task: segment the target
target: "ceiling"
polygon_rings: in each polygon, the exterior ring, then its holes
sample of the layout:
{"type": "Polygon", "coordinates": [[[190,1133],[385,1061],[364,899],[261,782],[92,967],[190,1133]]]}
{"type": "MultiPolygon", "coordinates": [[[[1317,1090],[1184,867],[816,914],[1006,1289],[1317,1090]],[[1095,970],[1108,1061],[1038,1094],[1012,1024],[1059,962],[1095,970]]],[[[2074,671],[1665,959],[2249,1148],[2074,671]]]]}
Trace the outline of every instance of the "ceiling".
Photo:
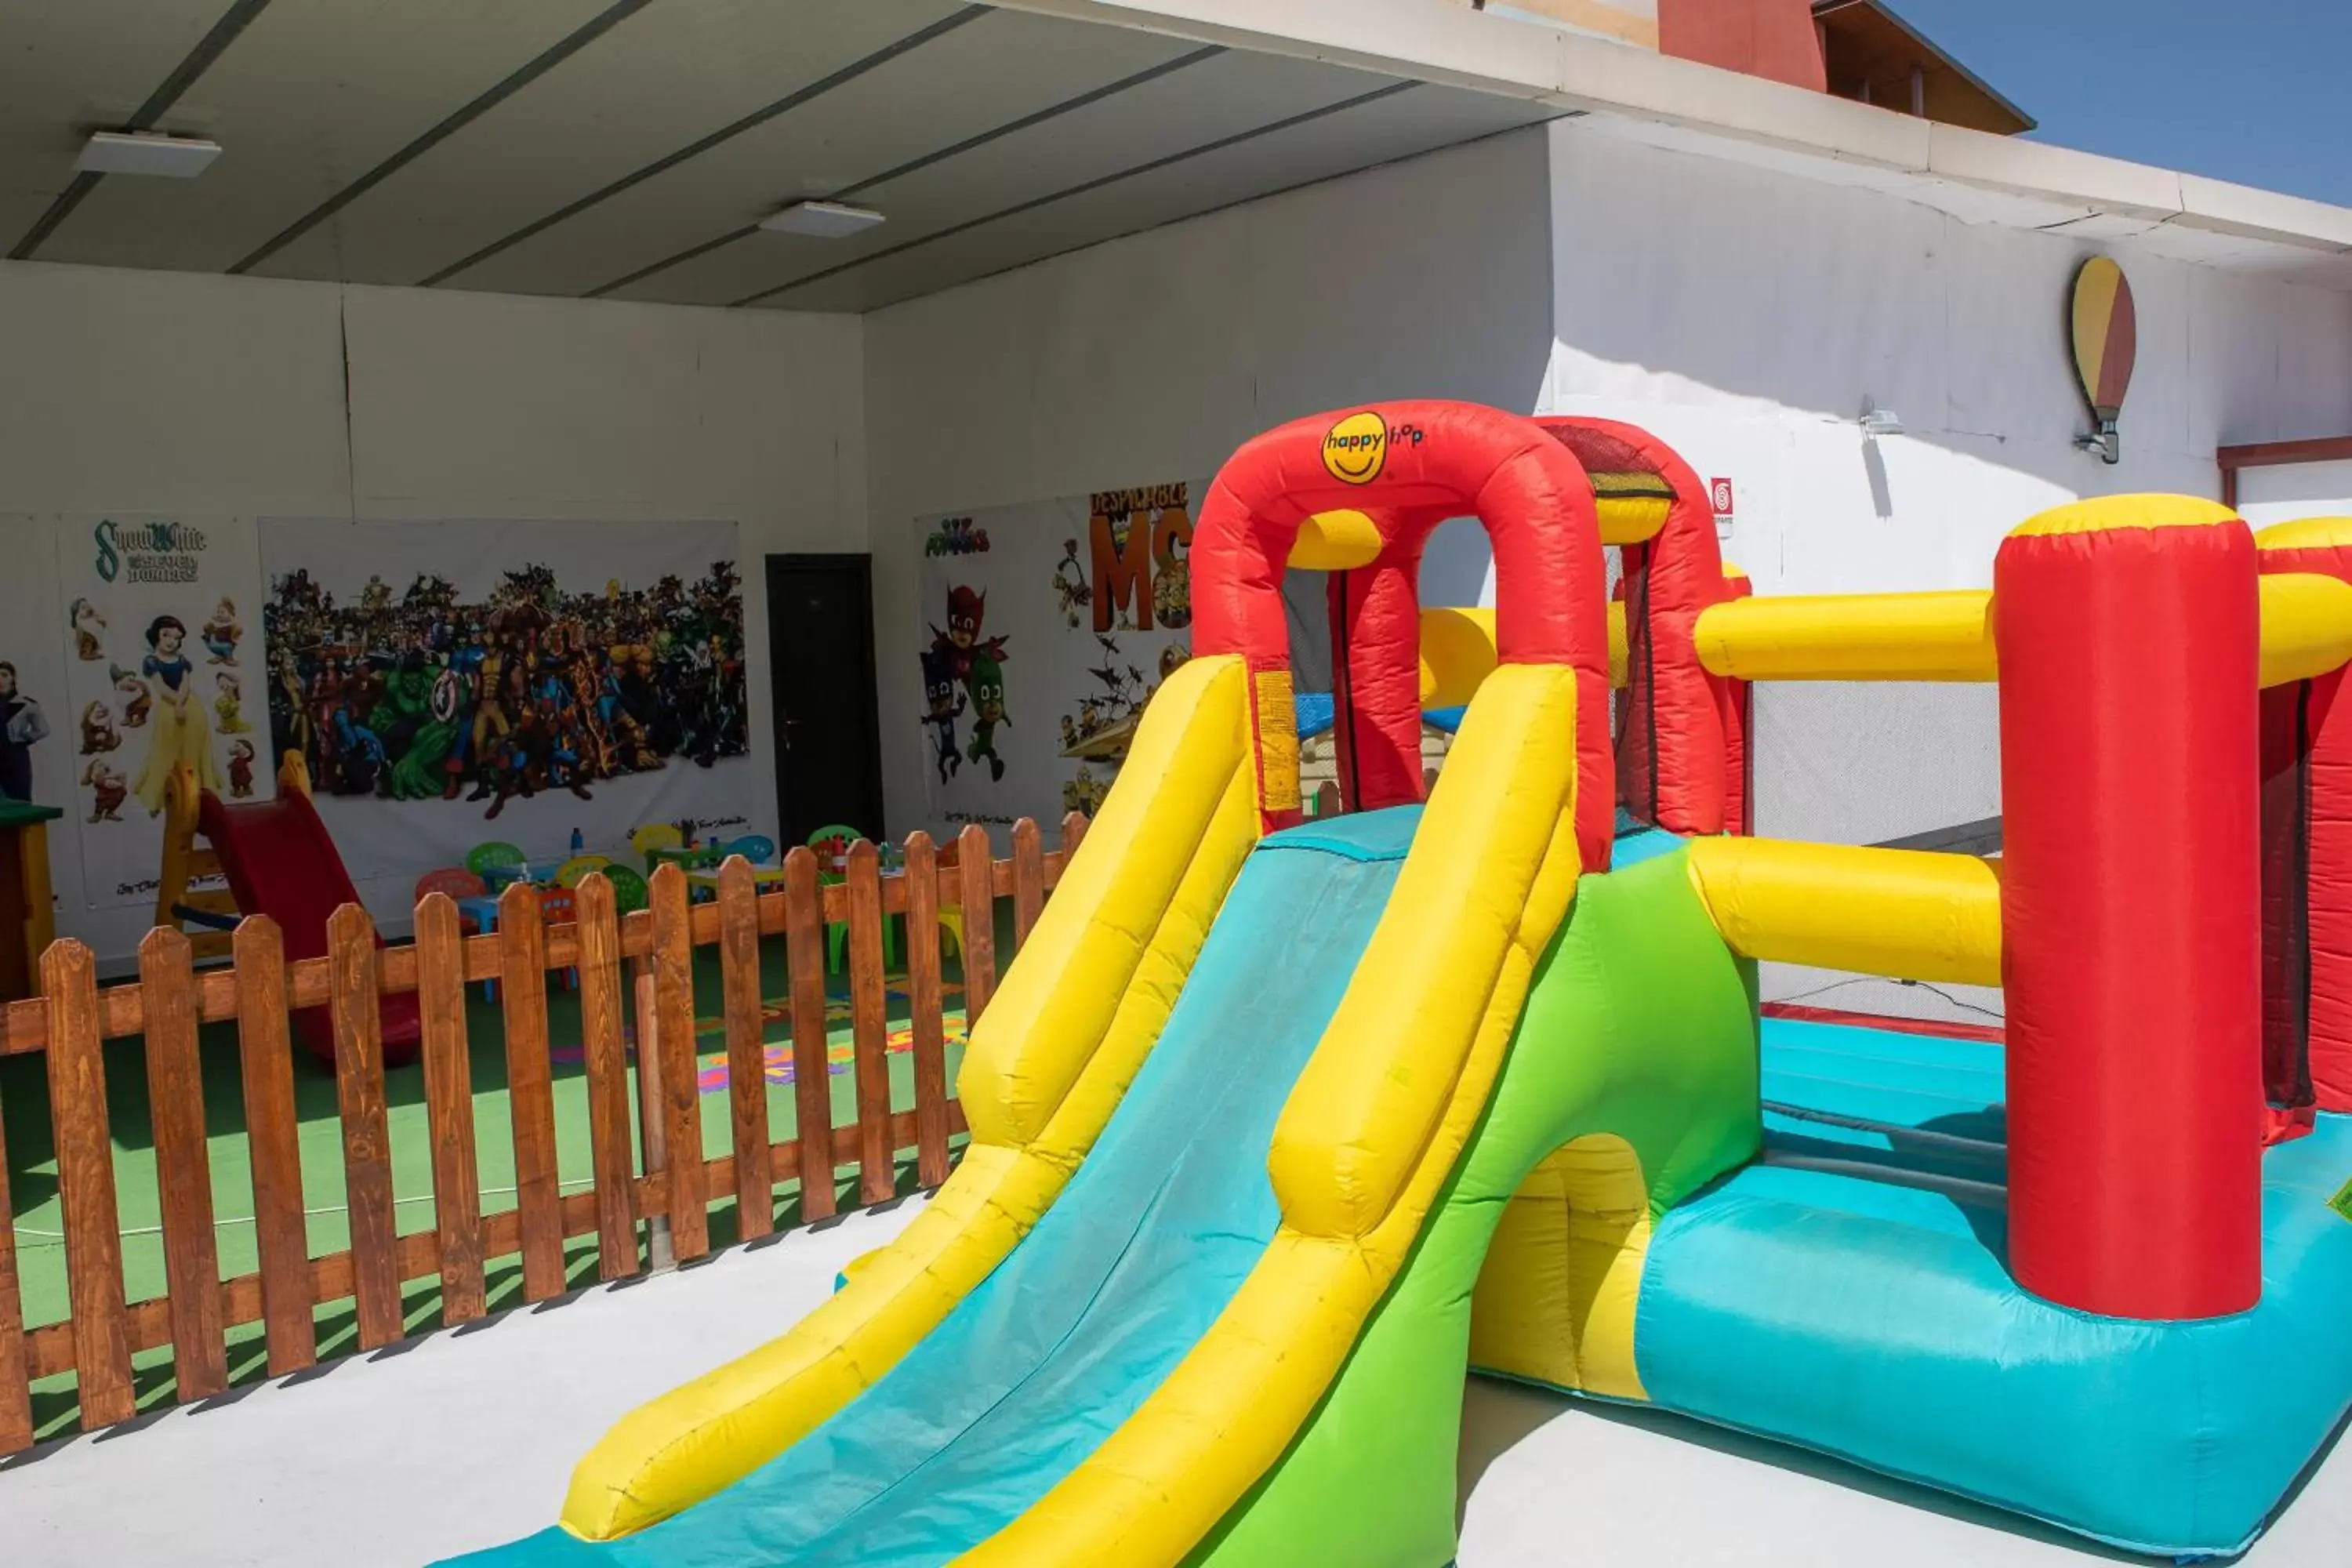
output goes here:
{"type": "Polygon", "coordinates": [[[0,0],[0,247],[17,259],[729,306],[861,311],[1256,196],[1545,119],[1559,110],[1296,58],[1212,47],[1133,30],[945,0],[0,0]],[[226,151],[194,180],[77,175],[72,162],[89,131],[130,128],[207,135],[226,151]],[[838,241],[764,233],[758,220],[807,196],[845,200],[886,214],[880,226],[838,241]]]}

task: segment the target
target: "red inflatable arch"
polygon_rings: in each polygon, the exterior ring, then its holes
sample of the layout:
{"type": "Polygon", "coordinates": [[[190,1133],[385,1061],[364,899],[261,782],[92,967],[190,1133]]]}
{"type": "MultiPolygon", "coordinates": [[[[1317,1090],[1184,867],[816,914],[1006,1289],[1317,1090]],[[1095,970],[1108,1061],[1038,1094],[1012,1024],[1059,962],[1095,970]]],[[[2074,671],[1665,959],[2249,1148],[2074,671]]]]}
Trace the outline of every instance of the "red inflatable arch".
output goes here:
{"type": "Polygon", "coordinates": [[[1607,867],[1615,802],[1607,721],[1608,676],[1604,572],[1591,484],[1572,453],[1527,419],[1477,405],[1406,400],[1298,420],[1255,437],[1231,458],[1213,483],[1197,524],[1192,554],[1195,655],[1242,654],[1249,669],[1261,814],[1268,831],[1300,821],[1294,698],[1281,582],[1302,525],[1318,513],[1354,510],[1370,518],[1380,537],[1378,552],[1333,588],[1341,675],[1337,726],[1361,809],[1420,799],[1417,566],[1428,531],[1453,516],[1475,515],[1487,529],[1496,565],[1497,657],[1502,663],[1562,663],[1577,672],[1578,840],[1588,870],[1607,867]]]}
{"type": "Polygon", "coordinates": [[[1604,538],[1621,547],[1623,569],[1615,595],[1626,604],[1628,683],[1618,706],[1616,761],[1621,800],[1643,822],[1685,835],[1709,836],[1724,831],[1733,812],[1727,795],[1734,776],[1726,731],[1735,695],[1700,666],[1694,639],[1699,613],[1730,595],[1716,537],[1712,500],[1706,485],[1671,447],[1637,426],[1598,418],[1543,417],[1535,422],[1574,454],[1592,479],[1604,538]]]}
{"type": "MultiPolygon", "coordinates": [[[[1753,834],[1753,750],[1749,740],[1753,732],[1752,688],[1748,681],[1728,677],[1712,677],[1717,694],[1725,752],[1726,774],[1723,830],[1735,837],[1753,834]]],[[[1752,582],[1740,568],[1727,563],[1724,566],[1727,601],[1752,596],[1752,582]]]]}
{"type": "MultiPolygon", "coordinates": [[[[2273,687],[2261,693],[2264,1074],[2268,1099],[2284,1112],[2352,1112],[2352,691],[2341,668],[2313,679],[2273,687]]],[[[2352,519],[2315,519],[2277,525],[2254,535],[2260,572],[2317,574],[2352,581],[2352,519]]]]}

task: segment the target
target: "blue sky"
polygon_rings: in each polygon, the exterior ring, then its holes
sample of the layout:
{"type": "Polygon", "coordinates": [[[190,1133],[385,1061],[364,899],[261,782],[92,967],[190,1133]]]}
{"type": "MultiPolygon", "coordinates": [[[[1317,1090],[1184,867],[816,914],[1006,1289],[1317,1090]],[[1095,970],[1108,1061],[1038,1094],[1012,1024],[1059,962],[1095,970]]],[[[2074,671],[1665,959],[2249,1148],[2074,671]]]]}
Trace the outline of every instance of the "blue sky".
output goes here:
{"type": "Polygon", "coordinates": [[[1893,9],[2041,122],[2035,139],[2352,206],[2352,0],[1889,0],[1893,9]]]}

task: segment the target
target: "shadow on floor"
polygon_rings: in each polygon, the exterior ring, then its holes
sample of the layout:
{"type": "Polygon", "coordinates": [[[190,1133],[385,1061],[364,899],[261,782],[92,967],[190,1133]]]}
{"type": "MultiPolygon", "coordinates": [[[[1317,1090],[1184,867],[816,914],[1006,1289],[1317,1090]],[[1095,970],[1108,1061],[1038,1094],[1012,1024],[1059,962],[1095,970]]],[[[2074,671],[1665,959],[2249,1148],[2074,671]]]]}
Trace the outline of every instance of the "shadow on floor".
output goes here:
{"type": "Polygon", "coordinates": [[[1696,1445],[1763,1466],[2040,1543],[2062,1547],[2085,1559],[2130,1563],[2169,1562],[2121,1551],[2032,1519],[1875,1472],[1825,1454],[1667,1411],[1597,1401],[1474,1374],[1465,1392],[1457,1474],[1457,1530],[1477,1485],[1500,1458],[1553,1420],[1594,1420],[1696,1445]]]}

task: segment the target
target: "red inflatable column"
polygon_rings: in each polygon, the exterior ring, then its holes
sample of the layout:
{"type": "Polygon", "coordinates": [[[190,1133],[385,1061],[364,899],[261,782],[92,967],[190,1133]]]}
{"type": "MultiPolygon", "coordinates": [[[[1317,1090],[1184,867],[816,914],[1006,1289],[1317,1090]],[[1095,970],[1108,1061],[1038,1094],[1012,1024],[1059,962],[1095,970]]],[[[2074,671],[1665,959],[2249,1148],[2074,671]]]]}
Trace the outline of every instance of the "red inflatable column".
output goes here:
{"type": "Polygon", "coordinates": [[[1409,534],[1370,566],[1333,574],[1328,586],[1335,675],[1335,742],[1342,798],[1347,811],[1367,811],[1422,801],[1425,795],[1422,773],[1418,642],[1418,577],[1423,541],[1409,534]]]}
{"type": "MultiPolygon", "coordinates": [[[[2271,689],[2263,694],[2262,807],[2263,848],[2264,1073],[2267,1096],[2283,1106],[2352,1112],[2352,695],[2344,690],[2345,671],[2271,689]]],[[[2352,519],[2316,519],[2278,525],[2255,535],[2262,573],[2314,573],[2352,581],[2352,519]]]]}
{"type": "MultiPolygon", "coordinates": [[[[1736,837],[1754,834],[1752,805],[1753,777],[1749,741],[1752,717],[1752,684],[1731,677],[1708,677],[1717,699],[1725,746],[1723,832],[1736,837]]],[[[1751,596],[1752,581],[1738,568],[1726,562],[1722,569],[1725,584],[1724,601],[1751,596]]]]}
{"type": "Polygon", "coordinates": [[[2219,504],[2172,497],[2117,497],[2061,508],[2026,522],[2001,545],[1994,569],[2005,844],[2002,909],[2009,1039],[2010,1258],[2018,1283],[2048,1300],[2086,1312],[2153,1320],[2205,1318],[2250,1309],[2260,1297],[2261,1010],[2256,756],[2259,637],[2255,552],[2248,528],[2219,504]]]}

